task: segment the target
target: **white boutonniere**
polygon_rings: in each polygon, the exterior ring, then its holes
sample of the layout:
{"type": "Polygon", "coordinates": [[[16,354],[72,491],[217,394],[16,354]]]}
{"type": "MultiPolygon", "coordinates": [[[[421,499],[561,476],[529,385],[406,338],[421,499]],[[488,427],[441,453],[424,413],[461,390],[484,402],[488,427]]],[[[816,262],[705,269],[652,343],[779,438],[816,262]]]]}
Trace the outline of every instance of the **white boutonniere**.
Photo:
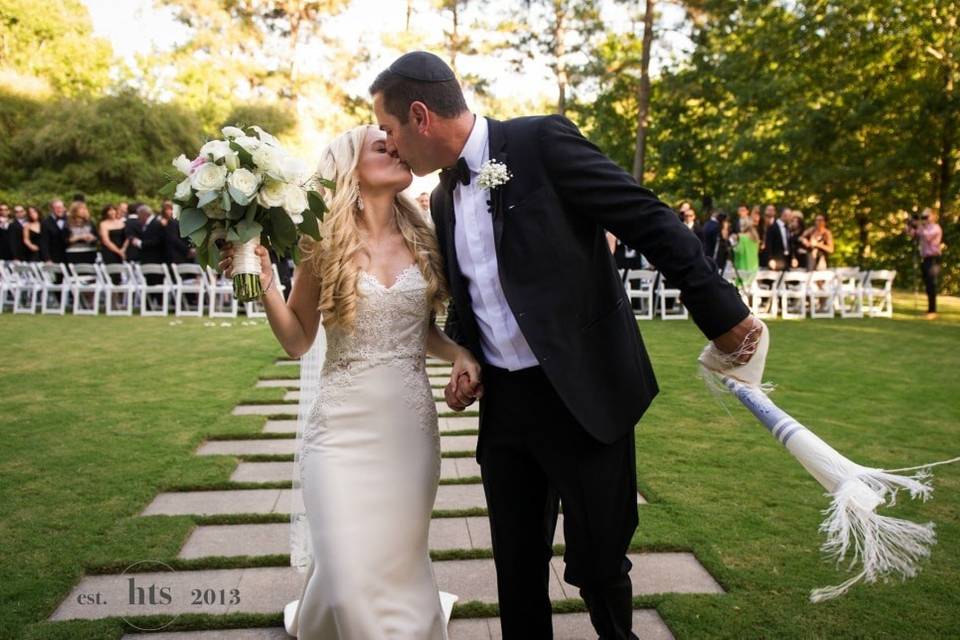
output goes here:
{"type": "Polygon", "coordinates": [[[492,189],[501,186],[510,180],[513,176],[505,164],[492,159],[490,159],[481,166],[478,173],[477,184],[484,189],[492,189]]]}

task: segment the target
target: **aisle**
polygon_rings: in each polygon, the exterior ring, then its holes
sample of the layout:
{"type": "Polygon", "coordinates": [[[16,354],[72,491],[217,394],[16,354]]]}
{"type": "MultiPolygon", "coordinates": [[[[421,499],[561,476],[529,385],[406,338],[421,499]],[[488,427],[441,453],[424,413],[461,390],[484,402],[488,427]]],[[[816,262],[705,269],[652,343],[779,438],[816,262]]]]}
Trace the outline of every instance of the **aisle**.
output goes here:
{"type": "MultiPolygon", "coordinates": [[[[299,380],[283,377],[295,373],[296,361],[277,360],[277,375],[258,381],[256,387],[278,390],[283,400],[237,406],[232,414],[265,416],[260,437],[206,441],[195,454],[234,456],[238,461],[227,488],[219,486],[211,490],[172,491],[159,494],[141,513],[142,517],[190,516],[199,523],[185,540],[177,559],[230,567],[135,574],[137,585],[163,584],[175,594],[171,602],[145,612],[142,604],[129,604],[132,585],[124,575],[86,575],[51,616],[50,620],[155,614],[205,613],[210,614],[280,614],[283,605],[299,596],[303,575],[289,566],[288,524],[299,380]],[[240,603],[222,602],[199,606],[184,596],[197,587],[209,593],[240,593],[240,603]],[[106,604],[94,607],[79,603],[80,594],[101,593],[106,604]]],[[[465,617],[496,604],[497,594],[485,500],[474,456],[478,423],[477,412],[451,413],[442,400],[442,388],[449,376],[449,365],[429,359],[428,367],[440,414],[442,473],[430,529],[429,542],[439,587],[460,597],[450,628],[450,640],[493,640],[500,637],[497,618],[465,617]]],[[[724,593],[722,588],[689,552],[646,552],[631,554],[634,595],[666,593],[724,593]]],[[[277,640],[289,638],[279,628],[249,628],[124,635],[124,640],[277,640]]],[[[586,613],[567,613],[554,615],[555,640],[577,640],[594,636],[586,613]]],[[[674,637],[654,609],[641,609],[634,612],[634,630],[642,639],[661,640],[674,637]]],[[[550,588],[551,600],[579,602],[577,589],[563,582],[563,557],[553,557],[550,588]]],[[[558,526],[555,544],[563,545],[562,526],[558,526]]],[[[638,493],[638,505],[646,504],[638,493]]]]}

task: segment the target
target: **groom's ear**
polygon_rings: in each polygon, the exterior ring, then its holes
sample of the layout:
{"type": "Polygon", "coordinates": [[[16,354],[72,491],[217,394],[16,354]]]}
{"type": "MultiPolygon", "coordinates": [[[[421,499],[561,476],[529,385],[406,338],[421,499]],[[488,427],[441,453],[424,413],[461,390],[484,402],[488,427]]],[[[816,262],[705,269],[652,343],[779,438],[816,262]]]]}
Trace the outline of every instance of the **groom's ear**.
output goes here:
{"type": "Polygon", "coordinates": [[[410,106],[409,116],[418,133],[425,134],[429,128],[432,114],[424,103],[419,101],[413,101],[410,106]]]}

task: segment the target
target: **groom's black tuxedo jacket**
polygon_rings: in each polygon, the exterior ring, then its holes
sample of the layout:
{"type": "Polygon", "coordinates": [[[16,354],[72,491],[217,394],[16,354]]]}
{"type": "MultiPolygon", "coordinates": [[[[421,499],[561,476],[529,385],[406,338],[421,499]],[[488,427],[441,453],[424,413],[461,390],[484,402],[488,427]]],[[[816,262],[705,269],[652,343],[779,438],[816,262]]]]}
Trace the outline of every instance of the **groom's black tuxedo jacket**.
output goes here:
{"type": "MultiPolygon", "coordinates": [[[[605,229],[645,255],[682,293],[682,299],[702,332],[711,339],[723,334],[749,315],[734,287],[723,280],[704,256],[699,240],[679,220],[675,213],[583,137],[570,121],[560,116],[539,116],[500,121],[489,119],[489,157],[507,165],[514,177],[490,194],[500,281],[507,300],[523,334],[553,386],[585,430],[602,442],[611,443],[633,428],[659,389],[605,237],[605,229]]],[[[431,208],[453,302],[449,310],[451,333],[481,361],[485,362],[466,281],[461,274],[454,245],[454,213],[452,195],[441,185],[431,194],[431,208]]]]}

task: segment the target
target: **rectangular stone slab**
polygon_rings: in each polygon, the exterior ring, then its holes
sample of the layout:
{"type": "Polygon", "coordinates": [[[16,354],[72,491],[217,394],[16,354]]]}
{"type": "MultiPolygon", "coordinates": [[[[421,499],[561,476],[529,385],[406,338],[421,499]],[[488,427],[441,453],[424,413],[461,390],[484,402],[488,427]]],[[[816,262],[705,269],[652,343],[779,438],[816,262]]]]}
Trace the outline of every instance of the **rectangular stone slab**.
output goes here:
{"type": "Polygon", "coordinates": [[[258,388],[300,388],[300,383],[299,379],[261,379],[254,385],[258,388]]]}
{"type": "MultiPolygon", "coordinates": [[[[239,490],[169,492],[158,494],[140,515],[203,515],[253,513],[290,513],[291,490],[283,489],[238,489],[239,490]]],[[[487,508],[482,486],[478,484],[466,485],[439,485],[434,509],[439,510],[457,510],[479,508],[487,508]]]]}
{"type": "MultiPolygon", "coordinates": [[[[232,629],[184,632],[165,632],[149,634],[128,634],[123,636],[121,640],[291,640],[281,627],[267,628],[232,629]]],[[[499,618],[458,618],[451,621],[448,627],[448,640],[502,640],[499,618]]],[[[554,640],[581,640],[592,637],[595,633],[590,623],[588,614],[584,613],[553,614],[554,640]]],[[[634,610],[632,630],[642,640],[673,640],[673,635],[655,610],[651,609],[634,610]]]]}
{"type": "Polygon", "coordinates": [[[264,433],[296,433],[297,429],[297,419],[288,419],[286,420],[266,420],[263,430],[264,433]]]}
{"type": "Polygon", "coordinates": [[[443,417],[439,418],[439,428],[441,433],[452,431],[471,430],[479,430],[479,416],[463,416],[461,417],[443,417]]]}
{"type": "MultiPolygon", "coordinates": [[[[262,567],[258,568],[143,573],[139,574],[84,576],[50,617],[51,621],[80,618],[91,619],[122,615],[145,615],[155,613],[278,613],[286,603],[299,597],[305,576],[292,567],[262,567]],[[158,606],[128,604],[129,585],[127,579],[134,577],[135,585],[146,590],[151,585],[170,588],[172,603],[158,606]],[[190,589],[225,591],[228,598],[232,589],[238,589],[239,604],[196,606],[190,604],[190,589]],[[100,593],[106,604],[78,604],[80,595],[100,593]]],[[[667,553],[629,554],[633,567],[631,573],[635,595],[659,593],[723,593],[719,586],[690,554],[667,553]]],[[[493,604],[498,600],[493,559],[435,561],[433,565],[439,589],[458,595],[460,604],[475,601],[493,604]]],[[[576,598],[577,588],[561,584],[562,559],[554,558],[549,581],[550,600],[576,598]]]]}
{"type": "Polygon", "coordinates": [[[272,438],[270,439],[231,440],[208,441],[202,444],[196,451],[196,455],[248,455],[271,454],[294,454],[297,441],[293,438],[272,438]]]}
{"type": "Polygon", "coordinates": [[[232,410],[232,415],[286,415],[297,416],[298,412],[298,404],[260,404],[238,405],[232,410]]]}

